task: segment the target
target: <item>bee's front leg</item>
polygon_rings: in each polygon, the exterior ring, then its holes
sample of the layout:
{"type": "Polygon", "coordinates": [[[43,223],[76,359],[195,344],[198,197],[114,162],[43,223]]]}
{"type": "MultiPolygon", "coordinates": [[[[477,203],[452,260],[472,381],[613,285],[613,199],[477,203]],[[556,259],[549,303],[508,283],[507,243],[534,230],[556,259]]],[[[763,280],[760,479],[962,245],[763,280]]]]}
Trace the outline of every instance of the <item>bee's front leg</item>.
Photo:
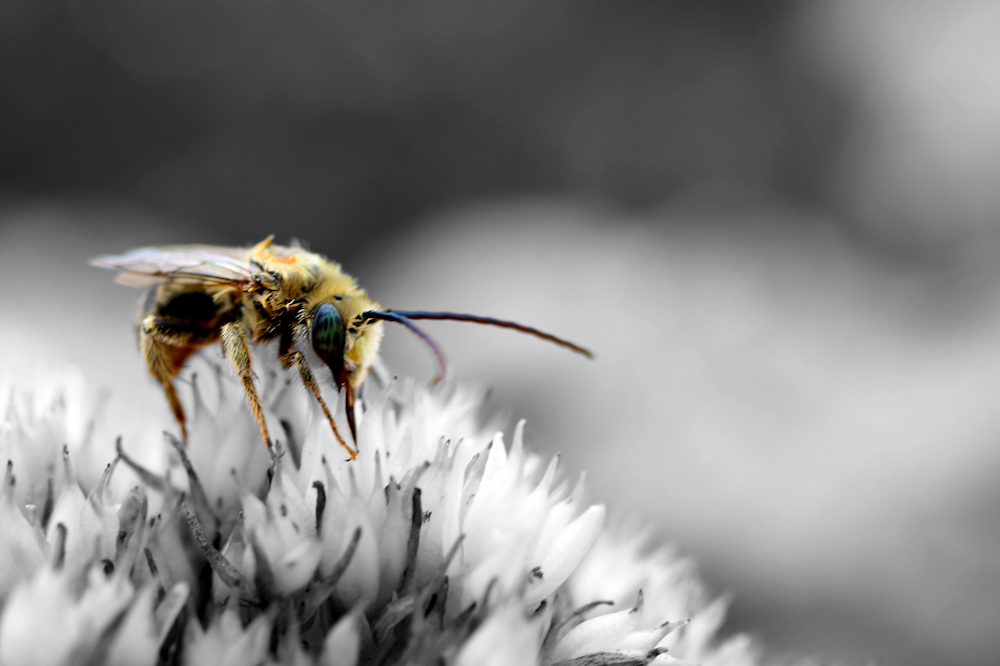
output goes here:
{"type": "MultiPolygon", "coordinates": [[[[333,432],[338,441],[348,452],[352,461],[357,455],[357,451],[351,448],[340,435],[333,418],[326,404],[321,395],[318,385],[301,352],[297,351],[284,351],[278,356],[283,367],[290,368],[295,364],[298,368],[303,381],[307,388],[312,392],[329,422],[333,432]]],[[[349,411],[354,405],[348,405],[349,411]]]]}
{"type": "Polygon", "coordinates": [[[237,322],[223,324],[221,331],[221,343],[226,356],[235,368],[241,379],[254,416],[258,423],[263,440],[266,446],[270,446],[269,436],[263,413],[261,403],[252,379],[251,360],[248,342],[242,325],[237,322]]]}

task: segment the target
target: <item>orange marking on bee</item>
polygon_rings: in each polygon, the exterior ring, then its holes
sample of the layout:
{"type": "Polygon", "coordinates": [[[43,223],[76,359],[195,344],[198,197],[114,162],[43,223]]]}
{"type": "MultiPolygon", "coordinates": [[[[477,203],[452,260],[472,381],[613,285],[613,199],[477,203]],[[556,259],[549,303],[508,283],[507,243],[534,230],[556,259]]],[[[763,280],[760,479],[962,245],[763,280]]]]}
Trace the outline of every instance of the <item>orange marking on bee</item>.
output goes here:
{"type": "Polygon", "coordinates": [[[293,254],[275,254],[268,251],[264,251],[260,253],[260,261],[273,261],[284,264],[291,264],[296,263],[297,257],[293,254]]]}

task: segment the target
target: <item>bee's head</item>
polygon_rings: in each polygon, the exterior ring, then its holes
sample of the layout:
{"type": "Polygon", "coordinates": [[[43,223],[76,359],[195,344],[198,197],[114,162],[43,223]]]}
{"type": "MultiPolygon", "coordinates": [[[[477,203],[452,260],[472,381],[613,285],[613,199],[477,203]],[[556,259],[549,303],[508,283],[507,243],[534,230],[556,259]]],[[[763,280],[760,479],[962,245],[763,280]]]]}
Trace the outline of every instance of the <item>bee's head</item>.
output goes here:
{"type": "Polygon", "coordinates": [[[314,309],[313,313],[310,336],[313,349],[319,357],[323,361],[331,368],[334,379],[338,387],[343,386],[346,380],[346,371],[344,361],[346,330],[342,315],[336,306],[330,303],[322,303],[314,309]]]}

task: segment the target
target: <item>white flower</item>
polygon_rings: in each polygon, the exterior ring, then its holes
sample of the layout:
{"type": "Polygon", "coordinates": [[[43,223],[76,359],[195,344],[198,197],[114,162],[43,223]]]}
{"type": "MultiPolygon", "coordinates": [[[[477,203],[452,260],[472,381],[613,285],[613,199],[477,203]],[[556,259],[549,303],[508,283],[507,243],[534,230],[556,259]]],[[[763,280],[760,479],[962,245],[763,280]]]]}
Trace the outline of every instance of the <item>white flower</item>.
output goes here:
{"type": "MultiPolygon", "coordinates": [[[[239,384],[212,368],[189,378],[186,399],[191,414],[188,443],[168,437],[140,444],[161,449],[159,469],[147,468],[128,453],[141,443],[129,442],[88,490],[74,470],[94,450],[81,446],[56,456],[50,441],[39,455],[25,448],[37,445],[37,423],[12,412],[0,428],[2,449],[10,461],[0,503],[0,663],[157,663],[161,659],[189,664],[377,664],[418,663],[574,666],[581,664],[758,664],[756,648],[743,638],[721,644],[715,638],[725,603],[709,603],[690,565],[664,549],[644,555],[640,536],[603,532],[604,507],[585,505],[583,486],[562,478],[558,458],[547,462],[523,447],[523,424],[518,425],[508,449],[501,434],[485,432],[479,421],[480,395],[452,387],[422,388],[388,382],[367,406],[359,400],[359,457],[350,463],[311,399],[292,385],[288,375],[263,371],[259,383],[277,444],[265,450],[242,400],[239,384]],[[121,488],[121,475],[137,485],[121,488]]],[[[49,429],[59,429],[58,409],[46,416],[49,429]]],[[[342,432],[348,432],[341,403],[337,415],[342,432]]]]}
{"type": "Polygon", "coordinates": [[[80,580],[69,570],[55,566],[45,566],[15,590],[6,601],[0,621],[0,664],[28,666],[54,664],[97,663],[129,665],[156,664],[162,643],[186,601],[188,588],[180,584],[154,606],[155,587],[147,587],[137,593],[126,575],[118,574],[107,575],[103,567],[95,565],[80,580]]]}
{"type": "Polygon", "coordinates": [[[30,523],[21,510],[15,496],[15,478],[12,472],[13,464],[8,462],[0,498],[0,599],[6,599],[17,585],[41,566],[45,559],[46,541],[39,525],[30,523]]]}
{"type": "Polygon", "coordinates": [[[491,614],[477,631],[463,645],[456,657],[456,666],[504,666],[516,664],[531,666],[539,662],[539,644],[541,636],[540,622],[530,620],[522,607],[512,604],[503,607],[491,614]]]}

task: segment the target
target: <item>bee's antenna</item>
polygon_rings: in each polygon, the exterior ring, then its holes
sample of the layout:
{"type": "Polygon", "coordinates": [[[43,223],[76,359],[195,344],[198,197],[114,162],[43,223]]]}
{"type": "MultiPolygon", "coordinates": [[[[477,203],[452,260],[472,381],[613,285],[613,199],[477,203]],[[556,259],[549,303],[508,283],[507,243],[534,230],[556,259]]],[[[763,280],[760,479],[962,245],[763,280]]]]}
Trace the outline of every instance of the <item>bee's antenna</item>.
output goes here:
{"type": "Polygon", "coordinates": [[[513,329],[545,339],[584,355],[592,358],[592,353],[588,350],[566,340],[540,330],[510,321],[473,315],[444,312],[398,311],[391,311],[395,314],[401,315],[409,319],[427,319],[464,321],[513,329]]]}
{"type": "Polygon", "coordinates": [[[407,327],[430,347],[434,354],[438,362],[438,369],[436,375],[429,385],[433,386],[442,380],[445,374],[446,368],[446,362],[443,354],[435,342],[406,316],[411,313],[402,313],[391,311],[367,311],[357,316],[361,320],[378,319],[400,323],[407,327]]]}
{"type": "Polygon", "coordinates": [[[408,320],[419,319],[455,320],[510,328],[548,340],[591,358],[593,353],[586,349],[568,341],[537,329],[509,321],[473,315],[445,312],[401,311],[393,310],[391,311],[372,311],[361,314],[362,318],[378,318],[395,320],[405,324],[424,339],[430,341],[408,320]],[[391,317],[381,315],[392,315],[391,317]],[[373,317],[369,315],[378,315],[373,317]]]}

